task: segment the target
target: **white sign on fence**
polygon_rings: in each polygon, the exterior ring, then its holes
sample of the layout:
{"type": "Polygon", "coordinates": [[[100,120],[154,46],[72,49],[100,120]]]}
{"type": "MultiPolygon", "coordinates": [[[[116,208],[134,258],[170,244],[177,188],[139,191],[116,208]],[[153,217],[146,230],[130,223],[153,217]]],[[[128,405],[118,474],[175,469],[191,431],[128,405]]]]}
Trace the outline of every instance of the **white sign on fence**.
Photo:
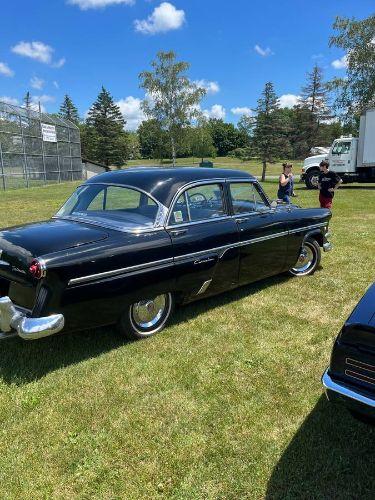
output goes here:
{"type": "Polygon", "coordinates": [[[41,125],[43,141],[48,142],[57,142],[56,129],[55,125],[45,124],[46,123],[41,123],[41,125]]]}

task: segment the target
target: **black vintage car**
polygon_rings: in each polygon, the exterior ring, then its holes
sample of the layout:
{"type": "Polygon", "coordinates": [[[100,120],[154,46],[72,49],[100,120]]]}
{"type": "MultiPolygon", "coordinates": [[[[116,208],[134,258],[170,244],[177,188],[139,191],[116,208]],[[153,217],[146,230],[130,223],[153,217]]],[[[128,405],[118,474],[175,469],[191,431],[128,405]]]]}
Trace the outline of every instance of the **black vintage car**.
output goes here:
{"type": "Polygon", "coordinates": [[[362,298],[344,325],[334,344],[330,365],[323,375],[322,380],[328,399],[334,402],[338,402],[344,405],[351,411],[353,415],[363,420],[367,419],[375,423],[375,282],[368,290],[362,298]]]}
{"type": "Polygon", "coordinates": [[[126,335],[137,338],[149,336],[162,329],[171,315],[174,305],[213,295],[273,275],[287,271],[296,276],[304,276],[313,273],[320,261],[321,249],[330,250],[327,230],[331,212],[324,209],[304,209],[293,206],[276,206],[270,202],[255,178],[245,173],[233,170],[194,168],[141,168],[101,174],[83,183],[51,220],[2,230],[0,236],[0,327],[3,337],[18,335],[25,339],[35,339],[66,330],[75,330],[116,323],[126,335]]]}

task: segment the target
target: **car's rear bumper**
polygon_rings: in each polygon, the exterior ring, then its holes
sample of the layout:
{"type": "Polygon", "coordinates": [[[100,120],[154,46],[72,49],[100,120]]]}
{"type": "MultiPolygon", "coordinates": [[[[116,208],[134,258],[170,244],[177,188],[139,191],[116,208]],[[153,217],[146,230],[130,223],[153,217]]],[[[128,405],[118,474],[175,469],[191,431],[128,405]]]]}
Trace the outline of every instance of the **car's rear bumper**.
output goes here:
{"type": "Polygon", "coordinates": [[[330,374],[327,368],[322,377],[322,383],[329,401],[339,403],[354,411],[370,417],[375,418],[375,399],[368,394],[343,383],[342,381],[335,380],[330,374]]]}
{"type": "Polygon", "coordinates": [[[11,299],[7,297],[0,297],[0,339],[3,339],[13,337],[17,335],[26,340],[33,340],[52,335],[61,331],[64,327],[64,316],[61,314],[55,314],[45,317],[28,317],[21,309],[14,305],[11,299]]]}

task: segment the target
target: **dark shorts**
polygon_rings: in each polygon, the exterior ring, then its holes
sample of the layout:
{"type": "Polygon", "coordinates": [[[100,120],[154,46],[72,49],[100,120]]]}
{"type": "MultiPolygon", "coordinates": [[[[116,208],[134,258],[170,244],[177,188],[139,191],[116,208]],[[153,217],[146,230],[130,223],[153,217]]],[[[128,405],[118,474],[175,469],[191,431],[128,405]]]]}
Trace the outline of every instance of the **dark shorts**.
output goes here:
{"type": "Polygon", "coordinates": [[[326,197],[320,193],[319,196],[320,207],[323,208],[331,209],[332,208],[332,204],[333,198],[329,197],[326,197]]]}

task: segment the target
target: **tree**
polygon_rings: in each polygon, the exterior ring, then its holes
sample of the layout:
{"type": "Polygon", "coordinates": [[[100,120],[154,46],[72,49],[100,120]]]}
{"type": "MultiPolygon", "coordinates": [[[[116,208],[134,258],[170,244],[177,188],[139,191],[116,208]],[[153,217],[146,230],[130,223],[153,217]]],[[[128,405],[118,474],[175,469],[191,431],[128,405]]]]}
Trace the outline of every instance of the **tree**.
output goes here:
{"type": "Polygon", "coordinates": [[[168,157],[170,154],[170,142],[166,132],[162,130],[160,123],[154,119],[144,120],[139,126],[137,130],[140,144],[140,153],[143,158],[157,158],[161,160],[168,157]]]}
{"type": "Polygon", "coordinates": [[[114,102],[112,96],[103,86],[102,89],[88,113],[86,124],[89,127],[88,132],[91,138],[91,153],[93,156],[91,159],[99,161],[108,166],[112,164],[119,166],[123,165],[127,159],[126,142],[123,138],[126,134],[124,130],[125,121],[118,106],[114,102]]]}
{"type": "Polygon", "coordinates": [[[262,181],[265,181],[267,162],[272,162],[277,158],[287,155],[290,151],[290,145],[287,137],[286,130],[287,125],[284,116],[280,111],[278,105],[278,101],[272,82],[267,82],[257,105],[256,112],[256,123],[252,141],[254,150],[262,162],[263,167],[262,172],[262,181]]]}
{"type": "Polygon", "coordinates": [[[298,105],[299,110],[297,110],[299,121],[298,125],[301,137],[303,135],[303,141],[299,140],[300,144],[304,143],[305,152],[307,153],[316,142],[319,130],[321,124],[332,118],[328,103],[328,91],[326,85],[323,81],[323,70],[316,64],[312,71],[307,74],[307,84],[302,88],[301,95],[298,105]]]}
{"type": "Polygon", "coordinates": [[[206,91],[191,82],[185,74],[190,65],[186,62],[176,62],[176,54],[172,52],[158,52],[157,59],[152,62],[153,71],[144,71],[139,75],[140,81],[140,87],[146,91],[148,97],[142,102],[142,108],[148,118],[155,119],[160,125],[161,129],[166,131],[170,140],[173,164],[175,166],[176,155],[178,142],[181,137],[183,130],[197,114],[197,108],[206,91]]]}
{"type": "Polygon", "coordinates": [[[330,45],[343,49],[345,53],[342,60],[346,67],[346,78],[336,78],[329,82],[329,88],[337,92],[335,107],[343,112],[346,121],[352,121],[353,115],[357,115],[367,108],[375,106],[375,13],[363,20],[350,19],[342,17],[337,17],[332,28],[338,33],[330,38],[330,45]]]}
{"type": "Polygon", "coordinates": [[[240,131],[231,123],[227,123],[220,119],[212,118],[208,120],[207,126],[212,138],[214,147],[216,148],[218,156],[226,156],[229,152],[234,150],[237,148],[245,147],[247,139],[244,133],[240,131]]]}
{"type": "Polygon", "coordinates": [[[198,123],[196,127],[190,129],[189,140],[191,152],[193,156],[201,158],[203,163],[205,157],[211,157],[211,158],[216,156],[216,148],[214,147],[213,140],[205,119],[201,119],[198,123]]]}
{"type": "Polygon", "coordinates": [[[60,108],[58,115],[63,118],[68,120],[78,125],[80,121],[78,111],[71,98],[66,94],[60,108]]]}

